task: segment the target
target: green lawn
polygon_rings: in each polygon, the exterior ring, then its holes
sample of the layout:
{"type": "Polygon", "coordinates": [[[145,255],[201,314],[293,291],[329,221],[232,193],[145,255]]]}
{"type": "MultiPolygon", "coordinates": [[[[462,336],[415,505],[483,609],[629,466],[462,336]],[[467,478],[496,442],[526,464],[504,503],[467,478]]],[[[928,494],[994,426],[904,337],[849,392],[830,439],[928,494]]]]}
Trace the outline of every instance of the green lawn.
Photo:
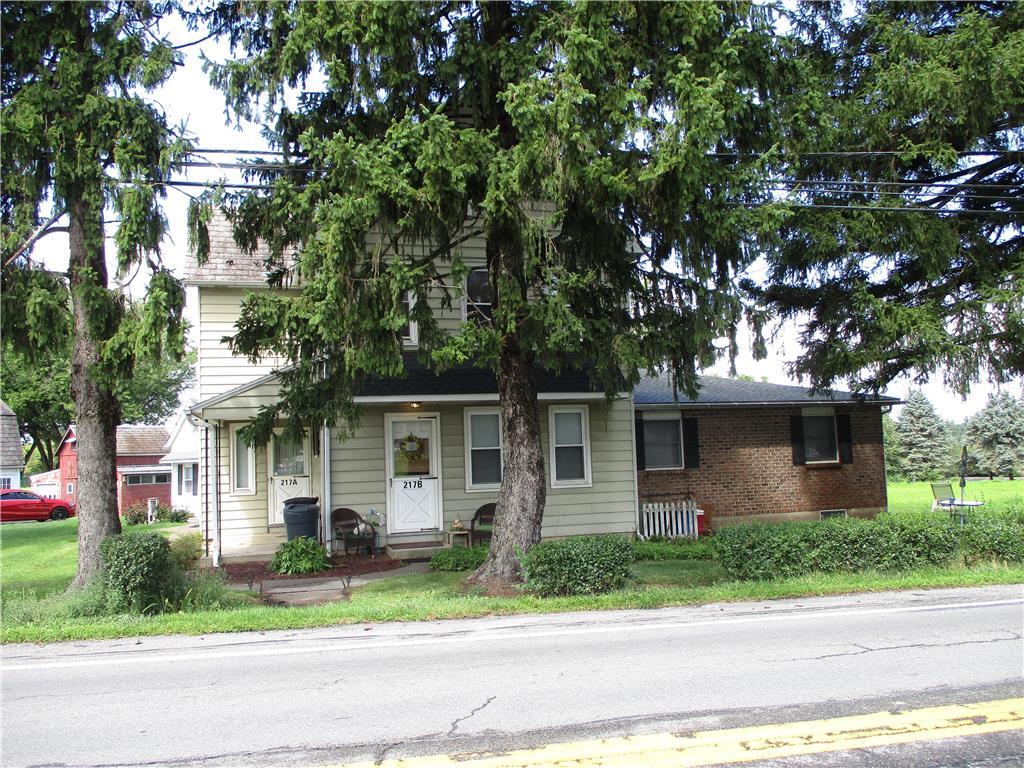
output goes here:
{"type": "MultiPolygon", "coordinates": [[[[77,517],[63,521],[9,523],[0,525],[0,592],[5,596],[13,592],[28,592],[39,597],[64,590],[73,578],[77,567],[77,545],[78,523],[77,517]]],[[[149,526],[137,526],[149,530],[174,528],[177,524],[167,523],[159,523],[149,526]]]]}
{"type": "MultiPolygon", "coordinates": [[[[465,589],[463,573],[432,573],[382,580],[354,590],[349,601],[303,608],[281,608],[257,605],[152,616],[80,615],[73,602],[59,596],[74,574],[77,520],[63,523],[0,525],[0,590],[3,600],[2,642],[36,642],[165,634],[200,634],[212,632],[303,628],[362,622],[403,621],[526,613],[545,613],[581,610],[630,609],[885,590],[1024,582],[1024,565],[927,568],[898,573],[817,574],[766,582],[731,582],[720,565],[710,560],[669,560],[636,562],[630,587],[606,595],[563,598],[541,598],[527,594],[510,597],[487,597],[465,589]]],[[[969,484],[968,496],[985,500],[991,508],[1002,508],[1022,499],[1023,484],[997,481],[969,484]]],[[[931,494],[927,483],[890,485],[891,507],[898,511],[929,509],[931,494]]]]}
{"type": "MultiPolygon", "coordinates": [[[[1024,480],[1019,479],[1015,480],[995,479],[997,480],[968,481],[964,490],[964,498],[984,501],[986,508],[998,510],[1007,508],[1013,504],[1024,505],[1024,480]]],[[[928,511],[933,503],[933,496],[929,482],[890,482],[887,489],[889,510],[895,512],[928,511]]],[[[958,499],[960,494],[958,477],[949,481],[958,499]]]]}

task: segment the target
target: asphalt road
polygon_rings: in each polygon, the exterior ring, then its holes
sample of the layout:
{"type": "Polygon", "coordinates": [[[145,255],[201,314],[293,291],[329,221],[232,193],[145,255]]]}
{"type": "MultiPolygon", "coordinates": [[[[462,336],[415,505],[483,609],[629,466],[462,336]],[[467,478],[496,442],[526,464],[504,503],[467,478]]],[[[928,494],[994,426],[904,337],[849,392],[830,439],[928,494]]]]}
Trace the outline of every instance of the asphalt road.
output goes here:
{"type": "MultiPolygon", "coordinates": [[[[2,672],[2,761],[7,766],[78,765],[310,765],[425,754],[511,749],[606,736],[719,729],[1024,696],[1024,586],[924,591],[639,611],[513,617],[425,623],[364,625],[318,630],[74,643],[48,646],[4,646],[2,672]]],[[[880,760],[870,752],[850,754],[850,765],[1024,765],[1024,747],[1019,732],[984,737],[911,745],[880,760]]],[[[800,765],[822,764],[805,757],[800,765]]]]}

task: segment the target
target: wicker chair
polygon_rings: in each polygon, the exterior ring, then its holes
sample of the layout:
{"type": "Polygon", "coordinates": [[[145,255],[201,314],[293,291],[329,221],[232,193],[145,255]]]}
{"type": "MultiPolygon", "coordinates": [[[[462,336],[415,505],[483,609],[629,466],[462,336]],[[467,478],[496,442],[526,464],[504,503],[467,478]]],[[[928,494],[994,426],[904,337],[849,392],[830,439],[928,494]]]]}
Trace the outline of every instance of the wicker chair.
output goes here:
{"type": "Polygon", "coordinates": [[[344,553],[348,554],[350,545],[355,544],[357,555],[361,546],[366,546],[369,555],[374,553],[376,533],[372,525],[366,523],[358,513],[348,508],[338,508],[331,511],[331,526],[334,542],[342,541],[344,553]]]}
{"type": "Polygon", "coordinates": [[[470,524],[469,546],[471,547],[478,543],[491,540],[496,504],[488,503],[478,508],[470,524]]]}

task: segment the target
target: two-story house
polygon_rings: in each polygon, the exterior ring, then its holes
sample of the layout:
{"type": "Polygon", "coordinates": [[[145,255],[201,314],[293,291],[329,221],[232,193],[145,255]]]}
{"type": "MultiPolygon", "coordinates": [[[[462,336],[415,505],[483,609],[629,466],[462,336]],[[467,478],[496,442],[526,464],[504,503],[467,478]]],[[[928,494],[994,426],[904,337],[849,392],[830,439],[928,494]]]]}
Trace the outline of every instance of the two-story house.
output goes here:
{"type": "MultiPolygon", "coordinates": [[[[205,264],[190,263],[185,276],[198,310],[198,402],[189,410],[199,428],[199,484],[191,486],[213,560],[269,557],[284,540],[283,502],[294,495],[319,497],[325,538],[330,543],[330,510],[344,506],[363,514],[376,509],[384,518],[381,543],[401,557],[424,555],[441,545],[444,530],[457,518],[467,522],[482,505],[496,501],[501,479],[501,431],[496,380],[491,372],[467,366],[436,375],[416,361],[417,329],[413,322],[403,329],[407,375],[401,379],[369,380],[356,395],[362,416],[354,436],[344,440],[325,427],[296,445],[276,435],[267,446],[250,448],[238,433],[262,408],[279,398],[274,358],[255,364],[232,354],[224,339],[234,334],[242,299],[249,291],[268,291],[263,254],[244,254],[233,241],[228,223],[220,219],[210,225],[211,255],[205,264]]],[[[817,519],[825,513],[872,516],[886,507],[885,469],[880,413],[898,400],[839,392],[820,394],[800,387],[704,377],[696,400],[676,390],[666,375],[651,377],[611,400],[592,386],[585,371],[536,372],[548,489],[542,536],[643,531],[644,505],[695,501],[705,512],[702,523],[714,527],[749,520],[817,519]]],[[[455,333],[470,316],[491,311],[482,239],[464,242],[461,257],[474,271],[452,292],[463,299],[444,308],[439,294],[429,299],[441,327],[455,333]]]]}
{"type": "MultiPolygon", "coordinates": [[[[382,544],[408,557],[441,546],[443,531],[457,518],[468,522],[478,508],[497,499],[502,462],[497,382],[491,372],[467,366],[436,375],[416,361],[417,327],[411,322],[404,330],[407,375],[400,379],[368,381],[354,399],[361,408],[360,424],[353,437],[343,440],[326,427],[297,444],[275,436],[267,447],[249,447],[238,433],[261,408],[279,397],[274,359],[255,365],[232,354],[223,337],[233,335],[242,299],[249,291],[267,290],[263,256],[242,253],[232,239],[229,225],[221,219],[210,226],[211,256],[205,264],[190,263],[185,282],[194,289],[198,313],[198,401],[190,412],[206,426],[201,438],[201,519],[215,559],[268,556],[284,541],[283,500],[293,496],[319,497],[325,534],[330,539],[329,510],[343,506],[364,514],[373,509],[383,514],[382,544]]],[[[637,480],[634,450],[634,413],[629,391],[610,401],[593,387],[583,371],[567,371],[557,375],[539,369],[538,388],[548,487],[543,536],[634,532],[637,520],[637,480]]],[[[446,309],[439,294],[430,303],[441,326],[455,332],[471,313],[489,313],[490,300],[482,238],[461,245],[463,261],[475,269],[454,293],[465,298],[446,309]]]]}

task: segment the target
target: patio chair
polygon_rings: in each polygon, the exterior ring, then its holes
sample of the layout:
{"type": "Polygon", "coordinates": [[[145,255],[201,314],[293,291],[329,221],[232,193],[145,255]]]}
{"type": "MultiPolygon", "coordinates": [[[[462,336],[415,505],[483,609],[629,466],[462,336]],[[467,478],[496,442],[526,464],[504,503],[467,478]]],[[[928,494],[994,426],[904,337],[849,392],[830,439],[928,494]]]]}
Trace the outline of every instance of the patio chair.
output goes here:
{"type": "Polygon", "coordinates": [[[955,503],[956,499],[951,483],[932,483],[931,487],[933,494],[933,503],[931,509],[933,511],[940,507],[948,509],[955,503]]]}
{"type": "Polygon", "coordinates": [[[351,545],[355,544],[357,555],[361,546],[366,546],[368,554],[374,554],[376,532],[372,525],[364,521],[360,514],[349,508],[338,508],[331,511],[331,526],[334,542],[342,541],[343,551],[347,555],[351,545]]]}
{"type": "Polygon", "coordinates": [[[470,524],[469,545],[471,547],[478,543],[485,541],[490,541],[492,534],[496,503],[489,503],[483,505],[477,509],[470,524]]]}

